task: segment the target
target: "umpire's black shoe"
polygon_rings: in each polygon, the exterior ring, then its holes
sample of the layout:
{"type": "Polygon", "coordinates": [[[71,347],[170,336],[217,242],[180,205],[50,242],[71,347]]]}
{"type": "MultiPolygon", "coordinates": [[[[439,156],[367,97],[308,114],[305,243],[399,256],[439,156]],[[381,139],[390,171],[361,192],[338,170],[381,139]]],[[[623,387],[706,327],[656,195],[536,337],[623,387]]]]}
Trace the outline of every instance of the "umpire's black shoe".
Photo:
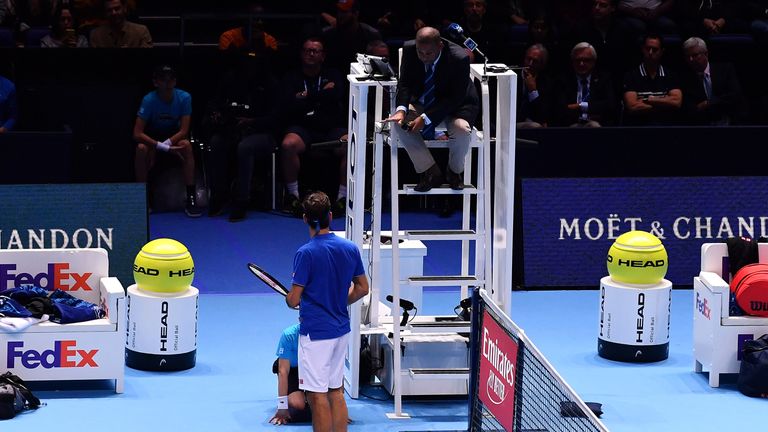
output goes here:
{"type": "Polygon", "coordinates": [[[202,215],[202,211],[197,205],[196,198],[194,194],[188,194],[185,209],[185,213],[190,217],[199,217],[202,215]]]}
{"type": "Polygon", "coordinates": [[[418,192],[426,192],[430,190],[434,187],[439,187],[442,183],[442,175],[441,170],[434,163],[429,169],[420,174],[420,180],[418,184],[413,189],[418,192]]]}
{"type": "Polygon", "coordinates": [[[295,217],[301,217],[303,212],[299,198],[294,195],[290,193],[286,193],[284,200],[282,211],[283,213],[292,215],[295,217]]]}
{"type": "Polygon", "coordinates": [[[236,201],[232,204],[232,208],[228,219],[230,223],[231,222],[239,222],[245,219],[247,214],[248,202],[236,201]]]}
{"type": "Polygon", "coordinates": [[[452,190],[461,190],[464,188],[463,179],[463,173],[455,173],[449,168],[447,168],[446,177],[446,181],[452,190]]]}

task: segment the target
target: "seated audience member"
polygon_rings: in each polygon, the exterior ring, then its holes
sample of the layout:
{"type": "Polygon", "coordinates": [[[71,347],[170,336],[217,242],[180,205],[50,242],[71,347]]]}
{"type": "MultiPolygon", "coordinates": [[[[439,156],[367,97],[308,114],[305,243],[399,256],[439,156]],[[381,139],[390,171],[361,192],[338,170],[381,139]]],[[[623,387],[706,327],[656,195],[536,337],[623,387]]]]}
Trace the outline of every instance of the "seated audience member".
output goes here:
{"type": "Polygon", "coordinates": [[[673,12],[675,0],[619,0],[618,5],[619,17],[623,32],[632,40],[639,42],[644,34],[652,32],[660,34],[675,34],[679,33],[677,25],[670,17],[673,12]]]}
{"type": "Polygon", "coordinates": [[[230,223],[245,219],[251,196],[251,186],[257,159],[265,161],[276,147],[273,133],[276,120],[277,84],[265,59],[249,54],[241,54],[233,69],[225,73],[210,108],[209,120],[213,129],[210,144],[211,199],[208,212],[210,216],[220,215],[229,200],[233,203],[229,218],[230,223]],[[231,201],[230,186],[233,176],[235,181],[234,196],[231,201]],[[230,175],[232,166],[237,175],[230,175]]]}
{"type": "Polygon", "coordinates": [[[15,84],[11,81],[4,77],[0,76],[0,134],[13,130],[18,117],[18,108],[16,90],[15,84]]]}
{"type": "MultiPolygon", "coordinates": [[[[265,32],[264,22],[261,18],[252,16],[248,24],[228,30],[221,34],[219,38],[219,50],[226,50],[236,49],[249,51],[259,56],[275,53],[278,49],[278,41],[271,35],[265,32]]],[[[251,14],[260,14],[265,12],[261,4],[255,3],[250,5],[247,11],[251,14]]]]}
{"type": "Polygon", "coordinates": [[[548,60],[548,50],[541,44],[534,44],[527,48],[523,61],[523,68],[520,74],[517,97],[517,128],[534,128],[547,126],[548,120],[547,115],[549,91],[549,84],[546,73],[548,60]]]}
{"type": "MultiPolygon", "coordinates": [[[[69,3],[74,15],[77,17],[78,27],[78,33],[85,34],[89,34],[91,30],[98,26],[106,23],[104,12],[103,0],[70,0],[69,3]]],[[[136,10],[136,0],[127,0],[127,10],[129,15],[136,10]]]]}
{"type": "Polygon", "coordinates": [[[26,43],[26,35],[28,30],[32,27],[46,27],[50,25],[57,10],[60,6],[61,0],[38,1],[40,0],[1,0],[4,4],[7,24],[14,28],[17,47],[23,47],[26,43]]]}
{"type": "Polygon", "coordinates": [[[554,99],[553,116],[556,124],[561,126],[582,127],[599,127],[613,123],[615,105],[613,85],[609,76],[596,69],[597,54],[594,48],[589,43],[581,42],[574,46],[571,52],[571,71],[560,78],[559,83],[553,88],[557,89],[554,99]]]}
{"type": "Polygon", "coordinates": [[[748,19],[750,30],[758,42],[764,44],[768,43],[768,0],[747,0],[744,5],[746,19],[748,19]]]}
{"type": "MultiPolygon", "coordinates": [[[[629,47],[634,47],[622,31],[616,16],[616,5],[619,0],[593,0],[589,19],[584,21],[575,33],[577,40],[572,42],[584,41],[590,43],[598,53],[598,61],[596,68],[609,73],[614,77],[620,77],[628,67],[628,56],[624,54],[629,47]]],[[[620,85],[620,80],[616,79],[613,84],[620,85]]]]}
{"type": "Polygon", "coordinates": [[[185,211],[189,217],[197,217],[202,214],[196,203],[195,186],[195,164],[193,150],[188,137],[191,119],[192,103],[190,94],[182,90],[176,88],[176,72],[169,66],[160,66],[153,74],[153,83],[156,89],[144,96],[136,119],[133,134],[137,144],[135,156],[135,176],[137,182],[147,182],[149,170],[154,166],[158,152],[171,154],[182,159],[183,171],[187,197],[185,211]]]}
{"type": "Polygon", "coordinates": [[[743,33],[748,31],[748,24],[743,16],[740,3],[744,0],[677,0],[680,5],[681,13],[680,24],[683,30],[683,34],[687,36],[698,36],[705,37],[727,33],[743,33]]]}
{"type": "Polygon", "coordinates": [[[700,125],[728,125],[743,120],[745,116],[744,108],[746,104],[733,64],[727,63],[709,63],[707,45],[703,40],[697,37],[693,37],[686,40],[683,44],[683,54],[689,70],[681,78],[682,85],[683,105],[686,123],[700,125]]]}
{"type": "Polygon", "coordinates": [[[70,7],[62,7],[57,12],[53,20],[50,34],[43,37],[40,42],[42,48],[83,48],[88,47],[88,40],[84,35],[77,35],[75,21],[70,7]]]}
{"type": "Polygon", "coordinates": [[[469,150],[473,123],[479,111],[479,99],[474,85],[469,76],[469,57],[463,47],[442,38],[438,29],[423,26],[416,34],[415,41],[404,44],[397,91],[395,112],[384,121],[392,122],[391,129],[392,137],[400,142],[406,150],[420,179],[414,190],[420,192],[426,192],[442,184],[444,179],[453,190],[464,189],[463,177],[465,158],[469,150]],[[445,177],[424,140],[434,140],[436,136],[436,127],[444,122],[447,129],[449,156],[445,177]]]}
{"type": "Polygon", "coordinates": [[[350,63],[356,61],[356,53],[364,53],[368,43],[374,40],[381,40],[381,34],[374,28],[367,24],[360,21],[360,6],[357,0],[337,0],[336,5],[336,16],[335,25],[330,26],[323,30],[322,38],[326,54],[325,64],[340,71],[349,71],[350,63]]]}
{"type": "Polygon", "coordinates": [[[682,94],[677,77],[667,68],[661,64],[664,51],[662,38],[657,35],[647,35],[644,40],[642,48],[642,64],[626,73],[624,80],[624,125],[667,125],[674,124],[679,121],[682,103],[682,94]]]}
{"type": "MultiPolygon", "coordinates": [[[[347,139],[347,114],[344,108],[344,80],[340,71],[325,66],[325,52],[323,42],[311,36],[303,42],[300,55],[301,59],[301,68],[292,70],[284,75],[281,86],[281,96],[283,112],[283,120],[288,126],[281,143],[281,160],[282,172],[287,191],[283,211],[301,217],[301,206],[298,179],[301,166],[300,157],[314,143],[347,139]]],[[[338,216],[344,214],[346,194],[346,146],[342,145],[336,152],[339,159],[338,173],[339,179],[339,189],[333,213],[338,216]]]]}
{"type": "MultiPolygon", "coordinates": [[[[472,38],[478,45],[481,51],[488,56],[493,63],[507,63],[508,60],[504,43],[506,39],[506,35],[505,30],[494,24],[487,15],[487,0],[463,0],[463,15],[459,21],[466,37],[472,38]]],[[[478,53],[468,50],[471,63],[483,63],[485,59],[478,53]]]]}
{"type": "Polygon", "coordinates": [[[93,29],[90,35],[90,46],[97,48],[152,48],[152,43],[151,36],[146,26],[128,21],[126,18],[127,12],[127,0],[103,0],[104,12],[107,22],[93,29]]]}

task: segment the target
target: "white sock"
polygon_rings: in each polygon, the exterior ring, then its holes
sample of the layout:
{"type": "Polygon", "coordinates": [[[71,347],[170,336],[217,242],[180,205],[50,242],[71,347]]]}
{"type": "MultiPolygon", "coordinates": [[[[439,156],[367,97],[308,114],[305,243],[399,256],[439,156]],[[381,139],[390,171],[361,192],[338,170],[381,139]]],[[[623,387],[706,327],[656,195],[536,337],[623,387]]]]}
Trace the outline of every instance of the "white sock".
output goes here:
{"type": "Polygon", "coordinates": [[[298,181],[293,181],[295,182],[290,182],[286,184],[287,191],[291,194],[295,196],[297,198],[299,198],[298,185],[298,181]]]}
{"type": "Polygon", "coordinates": [[[339,188],[337,198],[337,200],[339,200],[346,197],[347,193],[347,186],[345,185],[340,185],[339,188]]]}

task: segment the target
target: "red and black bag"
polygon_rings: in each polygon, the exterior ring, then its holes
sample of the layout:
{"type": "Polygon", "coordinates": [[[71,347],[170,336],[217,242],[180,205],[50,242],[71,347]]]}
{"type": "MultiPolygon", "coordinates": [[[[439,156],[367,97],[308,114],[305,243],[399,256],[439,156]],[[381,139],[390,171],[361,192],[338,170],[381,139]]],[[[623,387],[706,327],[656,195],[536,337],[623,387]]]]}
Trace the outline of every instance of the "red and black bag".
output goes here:
{"type": "Polygon", "coordinates": [[[733,294],[739,307],[748,315],[768,317],[768,264],[763,263],[747,264],[737,271],[730,283],[730,290],[733,294]]]}

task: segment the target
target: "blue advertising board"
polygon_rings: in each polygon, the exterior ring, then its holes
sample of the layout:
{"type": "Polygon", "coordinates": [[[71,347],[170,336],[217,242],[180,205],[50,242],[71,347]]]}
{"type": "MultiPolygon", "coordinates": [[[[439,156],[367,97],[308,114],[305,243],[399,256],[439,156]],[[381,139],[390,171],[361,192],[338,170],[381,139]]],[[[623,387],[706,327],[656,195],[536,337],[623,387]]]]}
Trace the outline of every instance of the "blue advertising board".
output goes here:
{"type": "Polygon", "coordinates": [[[109,274],[118,278],[125,287],[133,283],[132,265],[136,255],[148,239],[146,200],[146,189],[143,183],[115,183],[111,184],[68,184],[6,185],[0,186],[0,199],[4,204],[4,209],[0,216],[0,249],[83,248],[99,247],[107,250],[109,257],[109,274]]]}
{"type": "Polygon", "coordinates": [[[653,178],[552,178],[522,179],[522,206],[524,285],[530,287],[598,286],[600,278],[607,275],[606,260],[608,249],[619,235],[632,230],[648,231],[660,238],[669,254],[669,268],[666,278],[676,285],[690,285],[699,271],[701,244],[723,242],[729,237],[744,236],[755,238],[768,235],[768,177],[657,177],[653,178]]]}

